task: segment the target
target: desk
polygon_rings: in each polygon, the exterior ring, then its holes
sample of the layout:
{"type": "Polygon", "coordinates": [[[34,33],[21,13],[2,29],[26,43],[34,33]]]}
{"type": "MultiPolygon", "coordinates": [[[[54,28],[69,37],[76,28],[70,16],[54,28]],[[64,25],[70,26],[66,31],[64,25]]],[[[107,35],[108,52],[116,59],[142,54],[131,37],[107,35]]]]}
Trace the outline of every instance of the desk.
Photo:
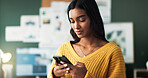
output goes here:
{"type": "Polygon", "coordinates": [[[134,69],[134,78],[148,78],[148,69],[134,69]]]}

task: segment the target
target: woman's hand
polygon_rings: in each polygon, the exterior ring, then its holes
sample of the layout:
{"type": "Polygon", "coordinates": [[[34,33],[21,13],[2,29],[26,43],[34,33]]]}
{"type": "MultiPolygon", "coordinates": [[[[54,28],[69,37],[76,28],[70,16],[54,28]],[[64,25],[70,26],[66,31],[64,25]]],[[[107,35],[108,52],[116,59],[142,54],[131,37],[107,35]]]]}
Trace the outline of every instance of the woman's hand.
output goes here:
{"type": "Polygon", "coordinates": [[[65,69],[67,70],[66,73],[67,73],[73,76],[71,77],[73,78],[84,78],[87,72],[87,70],[84,64],[85,63],[78,62],[74,65],[72,65],[68,64],[68,68],[65,69]]]}
{"type": "Polygon", "coordinates": [[[59,63],[55,62],[55,66],[53,70],[53,74],[55,77],[59,77],[63,76],[66,72],[66,70],[67,64],[66,64],[62,62],[62,64],[57,64],[59,63]]]}

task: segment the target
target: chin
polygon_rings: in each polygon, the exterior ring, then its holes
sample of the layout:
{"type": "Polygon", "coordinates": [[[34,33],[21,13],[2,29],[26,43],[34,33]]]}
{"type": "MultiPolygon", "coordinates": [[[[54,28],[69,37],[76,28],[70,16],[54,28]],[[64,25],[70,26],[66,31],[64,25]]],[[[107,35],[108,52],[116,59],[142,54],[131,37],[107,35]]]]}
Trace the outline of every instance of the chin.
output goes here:
{"type": "Polygon", "coordinates": [[[83,36],[82,35],[78,35],[77,34],[78,38],[83,38],[83,36]]]}

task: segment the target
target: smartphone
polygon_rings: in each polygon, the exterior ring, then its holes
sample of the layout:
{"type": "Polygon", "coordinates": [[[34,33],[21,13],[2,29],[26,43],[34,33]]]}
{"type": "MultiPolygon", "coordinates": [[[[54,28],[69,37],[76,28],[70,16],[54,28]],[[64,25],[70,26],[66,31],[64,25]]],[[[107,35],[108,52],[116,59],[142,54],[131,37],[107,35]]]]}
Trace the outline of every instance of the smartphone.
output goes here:
{"type": "Polygon", "coordinates": [[[66,63],[73,64],[63,55],[61,56],[53,56],[53,57],[56,61],[57,63],[61,64],[60,61],[62,61],[66,63]]]}

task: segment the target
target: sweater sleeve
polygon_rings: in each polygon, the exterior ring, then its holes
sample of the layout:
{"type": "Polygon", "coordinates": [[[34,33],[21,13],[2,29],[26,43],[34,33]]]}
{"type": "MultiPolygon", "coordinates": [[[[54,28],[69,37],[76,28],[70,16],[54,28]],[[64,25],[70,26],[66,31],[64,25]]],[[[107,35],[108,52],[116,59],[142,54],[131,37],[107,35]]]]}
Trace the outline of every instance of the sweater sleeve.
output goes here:
{"type": "Polygon", "coordinates": [[[89,72],[88,70],[84,78],[93,78],[89,72]]]}
{"type": "MultiPolygon", "coordinates": [[[[55,66],[55,60],[53,60],[50,72],[48,72],[47,78],[53,78],[53,76],[52,72],[55,66]]],[[[61,45],[56,53],[56,55],[62,55],[62,47],[61,45]]]]}
{"type": "Polygon", "coordinates": [[[125,65],[124,60],[121,49],[119,48],[115,50],[114,51],[112,54],[110,61],[108,75],[107,74],[108,78],[126,78],[125,69],[125,65]]]}

